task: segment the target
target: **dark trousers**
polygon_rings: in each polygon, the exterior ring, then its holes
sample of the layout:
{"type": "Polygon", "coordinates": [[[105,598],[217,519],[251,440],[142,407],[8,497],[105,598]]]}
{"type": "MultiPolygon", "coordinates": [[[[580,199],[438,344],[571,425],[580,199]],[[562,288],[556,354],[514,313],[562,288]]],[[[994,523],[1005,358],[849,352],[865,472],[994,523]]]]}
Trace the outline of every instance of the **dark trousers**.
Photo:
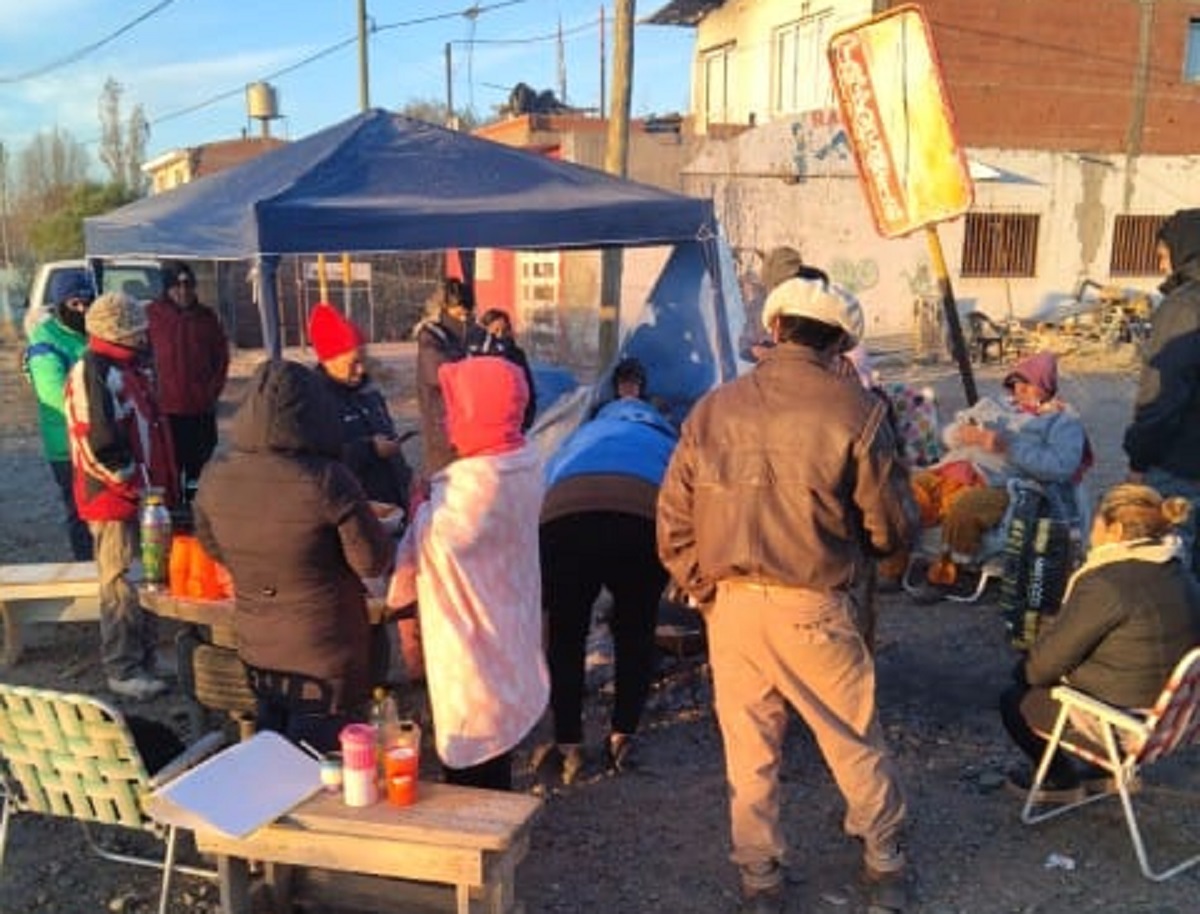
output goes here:
{"type": "MultiPolygon", "coordinates": [[[[999,706],[1002,722],[1011,739],[1036,766],[1044,753],[1048,740],[1039,734],[1052,732],[1060,710],[1060,704],[1052,698],[1048,688],[1015,684],[1001,694],[999,706]]],[[[1092,769],[1089,764],[1082,773],[1065,752],[1059,751],[1052,759],[1047,777],[1053,786],[1070,787],[1078,784],[1081,773],[1088,778],[1103,773],[1092,769]]],[[[1095,741],[1072,729],[1068,722],[1067,728],[1072,742],[1088,747],[1101,755],[1105,751],[1095,741]]]]}
{"type": "Polygon", "coordinates": [[[656,664],[655,630],[659,603],[669,575],[658,560],[654,520],[617,512],[584,512],[553,520],[541,526],[540,541],[544,607],[548,616],[547,656],[551,681],[551,698],[556,742],[568,744],[581,742],[586,643],[594,604],[603,587],[614,597],[609,624],[615,651],[615,701],[611,722],[612,732],[635,734],[643,711],[656,664]]]}
{"type": "Polygon", "coordinates": [[[70,461],[50,461],[49,465],[53,476],[59,488],[66,514],[66,525],[72,554],[75,561],[91,561],[94,557],[94,547],[93,540],[89,527],[79,516],[76,505],[73,488],[73,473],[70,461]]]}
{"type": "Polygon", "coordinates": [[[279,733],[295,743],[306,742],[322,753],[340,749],[339,735],[343,727],[353,721],[337,697],[342,691],[340,681],[323,680],[303,674],[262,669],[247,665],[247,681],[256,699],[256,728],[279,733]]]}
{"type": "Polygon", "coordinates": [[[213,455],[218,439],[216,413],[211,411],[206,413],[191,415],[172,414],[168,416],[177,465],[185,481],[183,489],[184,497],[189,499],[203,467],[213,455]]]}
{"type": "Polygon", "coordinates": [[[443,776],[445,783],[461,786],[506,791],[512,791],[512,764],[513,752],[509,751],[476,765],[464,768],[453,768],[443,765],[443,776]]]}

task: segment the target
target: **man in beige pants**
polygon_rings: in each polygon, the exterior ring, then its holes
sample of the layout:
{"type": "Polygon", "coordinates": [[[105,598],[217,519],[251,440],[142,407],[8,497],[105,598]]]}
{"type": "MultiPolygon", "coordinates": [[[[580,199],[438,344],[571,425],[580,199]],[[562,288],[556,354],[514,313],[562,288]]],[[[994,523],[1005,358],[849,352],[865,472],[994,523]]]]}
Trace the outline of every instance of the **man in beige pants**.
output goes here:
{"type": "Polygon", "coordinates": [[[905,858],[899,843],[906,811],[903,796],[877,720],[873,660],[856,624],[851,589],[864,554],[886,555],[906,547],[917,530],[917,513],[883,402],[829,370],[834,359],[855,344],[862,333],[862,314],[854,298],[821,277],[788,279],[767,297],[762,320],[776,343],[750,373],[704,396],[689,416],[660,492],[657,524],[660,559],[704,613],[731,798],[732,860],[740,867],[743,912],[773,914],[781,911],[785,844],[779,818],[779,768],[790,703],[810,727],[846,802],[845,831],[864,842],[865,877],[875,910],[902,912],[906,902],[905,858]]]}

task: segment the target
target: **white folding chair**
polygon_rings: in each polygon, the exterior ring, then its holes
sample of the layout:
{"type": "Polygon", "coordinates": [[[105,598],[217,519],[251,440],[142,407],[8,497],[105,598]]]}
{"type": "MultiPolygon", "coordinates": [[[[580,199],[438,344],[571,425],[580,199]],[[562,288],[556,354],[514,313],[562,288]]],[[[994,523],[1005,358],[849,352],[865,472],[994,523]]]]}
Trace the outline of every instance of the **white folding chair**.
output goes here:
{"type": "Polygon", "coordinates": [[[1069,686],[1054,686],[1050,695],[1062,704],[1021,813],[1022,822],[1029,824],[1045,821],[1109,796],[1107,792],[1091,794],[1073,803],[1039,810],[1038,795],[1054,755],[1061,749],[1109,772],[1114,780],[1140,867],[1145,877],[1158,883],[1167,880],[1200,862],[1200,853],[1157,872],[1151,867],[1133,804],[1132,793],[1143,769],[1195,741],[1200,733],[1200,648],[1194,648],[1180,660],[1148,716],[1111,706],[1069,686]],[[1064,736],[1068,720],[1090,733],[1095,732],[1105,751],[1097,754],[1088,746],[1068,741],[1064,736]]]}
{"type": "Polygon", "coordinates": [[[0,798],[0,864],[2,868],[11,819],[21,813],[36,813],[78,820],[92,849],[105,859],[162,870],[158,914],[166,914],[172,877],[175,871],[215,880],[217,872],[176,862],[178,829],[164,826],[150,818],[142,806],[143,797],[221,747],[223,737],[209,733],[151,777],[122,714],[112,706],[88,695],[0,683],[0,769],[3,794],[0,798]],[[89,824],[115,826],[149,832],[165,843],[163,856],[152,859],[119,852],[102,845],[88,828],[89,824]]]}

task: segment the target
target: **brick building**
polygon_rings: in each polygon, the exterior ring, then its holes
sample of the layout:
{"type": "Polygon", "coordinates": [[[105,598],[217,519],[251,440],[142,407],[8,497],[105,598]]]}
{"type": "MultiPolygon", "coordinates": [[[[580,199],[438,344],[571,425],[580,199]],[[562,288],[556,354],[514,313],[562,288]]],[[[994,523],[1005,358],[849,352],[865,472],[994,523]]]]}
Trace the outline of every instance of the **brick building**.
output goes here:
{"type": "MultiPolygon", "coordinates": [[[[1158,283],[1152,254],[1154,233],[1165,214],[1198,203],[1200,136],[1186,127],[1200,99],[1200,0],[1008,0],[928,0],[921,5],[931,28],[958,130],[976,179],[974,204],[966,216],[938,226],[960,308],[1007,316],[1053,318],[1071,306],[1084,280],[1148,291],[1158,283]]],[[[882,0],[674,0],[648,16],[651,23],[695,28],[691,111],[698,132],[708,138],[685,168],[685,190],[713,198],[744,270],[754,272],[762,250],[788,242],[857,290],[867,307],[869,334],[908,330],[920,303],[936,292],[924,237],[883,240],[874,231],[834,102],[825,50],[832,33],[901,4],[882,0]]]]}

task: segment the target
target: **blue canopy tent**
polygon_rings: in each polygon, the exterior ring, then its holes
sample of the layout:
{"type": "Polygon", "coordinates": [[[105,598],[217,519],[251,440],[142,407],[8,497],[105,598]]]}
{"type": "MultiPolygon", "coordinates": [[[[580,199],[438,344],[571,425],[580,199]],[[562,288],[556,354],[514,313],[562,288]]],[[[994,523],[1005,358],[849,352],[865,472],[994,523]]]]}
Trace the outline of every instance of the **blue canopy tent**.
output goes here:
{"type": "Polygon", "coordinates": [[[280,355],[279,317],[274,278],[281,254],[494,248],[518,250],[691,245],[713,281],[705,285],[716,328],[708,354],[718,378],[729,378],[738,370],[724,311],[715,218],[711,202],[677,194],[376,109],[363,113],[241,165],[84,221],[86,251],[93,258],[124,256],[257,260],[259,303],[265,345],[274,358],[280,355]]]}

